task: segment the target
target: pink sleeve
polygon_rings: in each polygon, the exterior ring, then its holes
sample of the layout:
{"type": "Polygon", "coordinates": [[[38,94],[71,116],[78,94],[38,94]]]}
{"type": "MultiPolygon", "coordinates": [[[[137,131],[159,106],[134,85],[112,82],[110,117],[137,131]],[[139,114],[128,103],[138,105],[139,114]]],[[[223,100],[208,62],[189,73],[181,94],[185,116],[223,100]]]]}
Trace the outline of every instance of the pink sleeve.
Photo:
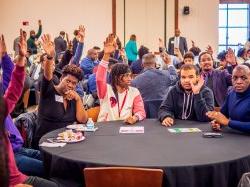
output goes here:
{"type": "Polygon", "coordinates": [[[135,97],[133,104],[133,114],[137,116],[138,117],[140,121],[146,118],[146,114],[145,112],[143,100],[140,94],[139,95],[135,97]]]}
{"type": "Polygon", "coordinates": [[[5,102],[6,104],[7,110],[7,114],[11,113],[20,97],[21,96],[24,84],[25,74],[25,68],[23,67],[15,66],[15,68],[13,72],[12,71],[11,80],[9,86],[6,91],[4,97],[5,102]]]}
{"type": "Polygon", "coordinates": [[[105,97],[107,90],[107,84],[106,80],[107,78],[107,74],[108,62],[102,60],[98,66],[96,74],[97,93],[99,98],[99,99],[103,99],[105,97]]]}

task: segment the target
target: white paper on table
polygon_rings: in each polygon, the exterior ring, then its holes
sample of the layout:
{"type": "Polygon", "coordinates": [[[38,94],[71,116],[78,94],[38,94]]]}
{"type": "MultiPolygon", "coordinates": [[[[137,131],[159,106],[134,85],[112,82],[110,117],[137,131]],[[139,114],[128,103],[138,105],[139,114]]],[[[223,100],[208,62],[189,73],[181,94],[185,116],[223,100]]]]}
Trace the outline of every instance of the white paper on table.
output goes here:
{"type": "Polygon", "coordinates": [[[132,127],[120,127],[119,133],[132,134],[140,133],[144,133],[144,127],[142,126],[136,126],[132,127]]]}
{"type": "Polygon", "coordinates": [[[47,142],[43,142],[39,145],[45,147],[63,147],[67,144],[65,143],[51,143],[47,142]]]}

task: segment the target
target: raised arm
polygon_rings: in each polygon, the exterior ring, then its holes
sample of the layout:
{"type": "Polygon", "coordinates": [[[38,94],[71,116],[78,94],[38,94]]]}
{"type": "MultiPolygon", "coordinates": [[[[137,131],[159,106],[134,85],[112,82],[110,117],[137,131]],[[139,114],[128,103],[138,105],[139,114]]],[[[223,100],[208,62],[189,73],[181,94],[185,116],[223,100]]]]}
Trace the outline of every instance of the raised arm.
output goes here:
{"type": "Polygon", "coordinates": [[[84,26],[80,25],[79,28],[78,37],[77,35],[78,42],[75,54],[72,60],[72,63],[78,66],[79,66],[80,59],[82,55],[84,44],[85,34],[85,30],[84,26]]]}
{"type": "Polygon", "coordinates": [[[44,76],[47,81],[53,80],[52,79],[53,77],[54,65],[55,49],[54,44],[51,39],[51,36],[48,34],[42,36],[42,46],[45,51],[47,55],[46,59],[44,63],[44,76]]]}
{"type": "Polygon", "coordinates": [[[116,48],[116,44],[114,36],[111,33],[106,39],[106,40],[104,43],[104,54],[103,58],[101,62],[98,66],[96,75],[97,93],[99,98],[102,99],[105,97],[107,90],[107,83],[106,81],[108,64],[110,56],[115,50],[116,48]]]}
{"type": "Polygon", "coordinates": [[[37,38],[37,39],[41,36],[42,30],[42,24],[40,19],[38,22],[39,28],[37,34],[36,33],[35,38],[37,38]]]}
{"type": "Polygon", "coordinates": [[[26,59],[27,47],[26,38],[24,38],[22,30],[20,30],[20,41],[18,45],[19,45],[19,55],[17,58],[15,68],[12,74],[9,86],[4,96],[4,98],[7,108],[7,114],[11,113],[15,106],[18,100],[21,95],[23,88],[25,76],[25,69],[26,59]]]}
{"type": "Polygon", "coordinates": [[[5,92],[9,84],[11,77],[12,72],[14,68],[14,65],[10,57],[7,55],[7,51],[4,39],[4,38],[3,34],[0,38],[0,59],[3,72],[3,89],[5,92]]]}
{"type": "Polygon", "coordinates": [[[213,92],[209,89],[210,90],[205,90],[202,94],[200,91],[202,87],[204,84],[204,79],[202,78],[200,78],[199,82],[195,86],[191,81],[192,90],[194,94],[194,108],[196,115],[198,121],[209,121],[209,119],[206,115],[207,112],[212,111],[213,111],[214,107],[214,99],[213,92]]]}

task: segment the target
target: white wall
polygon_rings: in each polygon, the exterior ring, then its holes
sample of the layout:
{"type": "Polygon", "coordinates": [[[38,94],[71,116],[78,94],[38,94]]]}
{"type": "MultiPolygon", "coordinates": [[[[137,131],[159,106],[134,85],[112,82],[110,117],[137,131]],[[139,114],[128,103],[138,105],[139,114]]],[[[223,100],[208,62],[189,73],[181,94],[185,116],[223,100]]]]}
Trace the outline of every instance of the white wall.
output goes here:
{"type": "MultiPolygon", "coordinates": [[[[186,37],[189,45],[188,46],[190,49],[191,45],[191,40],[194,40],[197,46],[204,50],[209,43],[213,47],[215,51],[217,50],[218,40],[218,8],[219,0],[212,0],[208,1],[202,0],[179,0],[179,26],[182,32],[182,36],[186,37]],[[190,6],[190,15],[184,16],[182,12],[184,6],[190,6]]],[[[153,51],[158,51],[158,37],[164,38],[164,0],[126,0],[126,42],[129,38],[130,34],[136,34],[138,39],[138,44],[141,45],[142,44],[148,46],[153,51]]],[[[167,39],[174,35],[174,0],[167,0],[167,8],[166,35],[167,39]]],[[[117,0],[117,33],[123,42],[123,32],[124,28],[123,13],[123,0],[117,0]]]]}
{"type": "Polygon", "coordinates": [[[219,18],[218,20],[219,8],[219,0],[211,0],[207,1],[203,0],[179,0],[179,25],[181,32],[182,30],[182,35],[186,37],[189,45],[187,46],[191,47],[191,40],[193,40],[196,44],[198,46],[204,51],[208,44],[212,46],[215,52],[217,51],[218,41],[218,24],[219,18]],[[190,14],[188,15],[183,15],[182,13],[184,5],[185,6],[189,6],[190,8],[190,14]]]}
{"type": "MultiPolygon", "coordinates": [[[[5,35],[9,51],[12,50],[13,40],[18,34],[20,26],[27,31],[33,29],[37,30],[37,20],[42,18],[43,26],[43,33],[51,33],[53,37],[57,36],[60,30],[64,30],[69,33],[72,40],[73,36],[73,30],[80,24],[84,24],[86,28],[86,45],[85,50],[96,45],[102,47],[103,42],[108,33],[112,32],[112,0],[41,0],[0,0],[0,32],[5,35]],[[30,21],[29,27],[22,27],[22,21],[30,21]]],[[[218,8],[219,0],[179,0],[179,26],[182,32],[182,35],[186,37],[190,48],[191,44],[191,40],[194,40],[199,47],[203,49],[209,44],[216,50],[218,42],[218,8]],[[186,16],[182,15],[182,8],[187,5],[190,6],[190,15],[186,16]]],[[[136,34],[138,39],[138,46],[142,44],[149,47],[153,51],[158,51],[158,37],[164,38],[164,0],[126,0],[126,42],[129,38],[130,34],[136,34]]],[[[174,0],[167,0],[167,39],[174,35],[174,0]]],[[[123,0],[117,0],[117,33],[123,43],[124,32],[123,21],[123,0]]]]}
{"type": "Polygon", "coordinates": [[[1,9],[0,14],[0,33],[4,33],[7,43],[8,51],[12,50],[13,42],[14,38],[16,38],[19,32],[19,27],[29,32],[32,29],[38,30],[38,25],[37,20],[41,18],[43,26],[43,33],[50,33],[54,37],[58,35],[61,30],[65,30],[69,34],[71,39],[73,38],[73,30],[77,28],[81,24],[85,25],[86,29],[86,45],[85,49],[93,47],[94,45],[103,46],[103,42],[108,33],[110,33],[112,29],[112,7],[111,0],[71,0],[73,1],[65,0],[0,0],[0,5],[1,9]],[[22,27],[22,21],[29,21],[30,25],[26,27],[22,27]]]}
{"type": "MultiPolygon", "coordinates": [[[[158,37],[164,38],[164,0],[126,0],[126,4],[125,33],[126,43],[129,39],[131,34],[135,34],[137,37],[137,41],[138,49],[140,45],[148,46],[153,52],[158,50],[158,37]]],[[[117,0],[117,34],[121,39],[123,43],[124,40],[124,5],[123,0],[117,0]]]]}

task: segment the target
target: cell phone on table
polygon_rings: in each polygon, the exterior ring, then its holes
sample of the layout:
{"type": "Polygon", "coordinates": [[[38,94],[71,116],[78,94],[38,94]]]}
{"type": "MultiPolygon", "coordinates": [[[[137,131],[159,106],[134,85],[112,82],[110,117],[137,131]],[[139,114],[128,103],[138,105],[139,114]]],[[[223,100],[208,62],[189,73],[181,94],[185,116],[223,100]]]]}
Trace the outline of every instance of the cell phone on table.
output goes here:
{"type": "Polygon", "coordinates": [[[203,132],[203,137],[206,138],[222,138],[223,137],[222,133],[212,132],[205,132],[204,134],[203,132]]]}

